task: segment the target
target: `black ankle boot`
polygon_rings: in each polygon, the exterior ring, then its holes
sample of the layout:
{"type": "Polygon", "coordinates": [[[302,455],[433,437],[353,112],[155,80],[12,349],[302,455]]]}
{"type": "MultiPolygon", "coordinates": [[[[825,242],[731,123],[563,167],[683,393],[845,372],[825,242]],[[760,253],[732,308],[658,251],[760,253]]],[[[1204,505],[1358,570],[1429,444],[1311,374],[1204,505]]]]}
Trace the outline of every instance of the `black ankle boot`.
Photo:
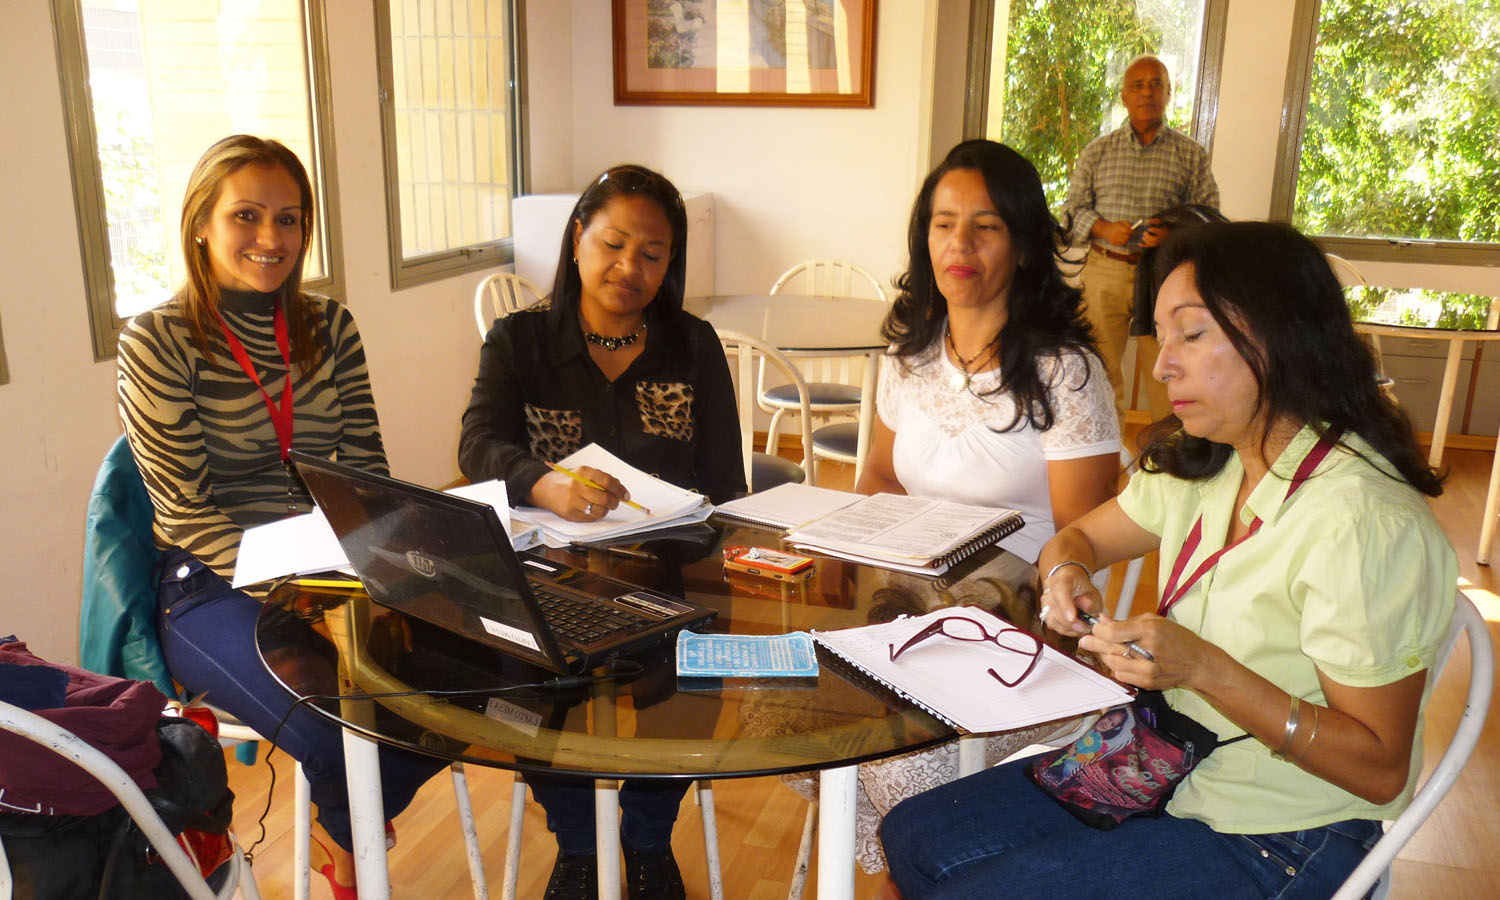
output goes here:
{"type": "Polygon", "coordinates": [[[685,889],[677,863],[669,847],[658,852],[639,852],[627,847],[623,847],[628,900],[685,900],[685,889]]]}
{"type": "Polygon", "coordinates": [[[565,855],[559,851],[542,900],[598,900],[598,875],[596,854],[565,855]]]}

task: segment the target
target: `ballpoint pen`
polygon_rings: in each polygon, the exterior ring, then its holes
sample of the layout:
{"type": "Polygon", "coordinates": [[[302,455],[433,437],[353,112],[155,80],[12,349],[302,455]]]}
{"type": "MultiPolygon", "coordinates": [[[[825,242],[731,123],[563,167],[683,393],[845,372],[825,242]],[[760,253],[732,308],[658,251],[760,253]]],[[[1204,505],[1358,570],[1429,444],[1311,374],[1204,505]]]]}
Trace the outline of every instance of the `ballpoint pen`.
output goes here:
{"type": "Polygon", "coordinates": [[[571,548],[586,551],[591,550],[633,559],[651,562],[656,562],[659,558],[654,552],[637,548],[604,544],[588,543],[575,541],[570,543],[571,548]]]}
{"type": "MultiPolygon", "coordinates": [[[[603,487],[592,480],[578,473],[552,462],[546,464],[553,470],[569,477],[587,486],[600,491],[606,491],[603,487]]],[[[628,499],[623,499],[623,503],[650,516],[650,510],[640,504],[628,499]]]]}
{"type": "MultiPolygon", "coordinates": [[[[1148,661],[1155,661],[1154,655],[1134,641],[1128,641],[1124,644],[1130,651],[1148,661]]],[[[1092,628],[1099,622],[1099,618],[1092,614],[1081,609],[1077,609],[1077,613],[1079,617],[1092,628]]]]}

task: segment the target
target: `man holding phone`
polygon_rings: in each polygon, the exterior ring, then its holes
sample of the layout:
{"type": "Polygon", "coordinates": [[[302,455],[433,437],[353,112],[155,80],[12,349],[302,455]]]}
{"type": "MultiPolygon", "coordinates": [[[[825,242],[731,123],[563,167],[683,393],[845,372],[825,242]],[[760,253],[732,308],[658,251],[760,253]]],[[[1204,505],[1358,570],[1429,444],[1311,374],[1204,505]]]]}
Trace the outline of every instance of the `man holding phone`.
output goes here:
{"type": "MultiPolygon", "coordinates": [[[[1169,230],[1153,216],[1160,210],[1191,203],[1217,208],[1220,196],[1205,149],[1191,138],[1163,124],[1172,89],[1166,67],[1156,56],[1136,57],[1125,70],[1120,96],[1129,116],[1121,127],[1090,142],[1080,155],[1071,177],[1069,191],[1060,216],[1075,243],[1088,239],[1090,246],[1081,276],[1085,311],[1114,391],[1116,407],[1123,433],[1125,402],[1121,361],[1129,334],[1135,287],[1135,271],[1142,250],[1159,244],[1169,230]]],[[[1154,420],[1170,413],[1164,387],[1148,377],[1146,391],[1154,420]]],[[[1156,342],[1148,335],[1141,338],[1138,352],[1148,371],[1156,356],[1156,342]]]]}

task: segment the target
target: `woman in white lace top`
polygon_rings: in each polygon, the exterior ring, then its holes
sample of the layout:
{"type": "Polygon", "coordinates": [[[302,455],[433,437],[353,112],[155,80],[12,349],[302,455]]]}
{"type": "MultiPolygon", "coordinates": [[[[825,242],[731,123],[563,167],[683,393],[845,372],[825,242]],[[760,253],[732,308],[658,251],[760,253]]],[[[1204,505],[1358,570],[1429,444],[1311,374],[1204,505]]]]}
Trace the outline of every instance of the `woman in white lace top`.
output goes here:
{"type": "Polygon", "coordinates": [[[1115,495],[1121,444],[1110,387],[1081,314],[1079,293],[1065,284],[1054,253],[1056,227],[1034,167],[1014,150],[992,141],[976,140],[959,143],[927,178],[914,204],[909,227],[910,267],[896,282],[900,292],[882,331],[893,347],[882,372],[872,446],[857,489],[865,493],[887,491],[1019,509],[1026,525],[1001,545],[1028,561],[1034,561],[1042,545],[1062,526],[1115,495]]]}
{"type": "MultiPolygon", "coordinates": [[[[1027,524],[1001,545],[1029,564],[1056,530],[1115,495],[1121,445],[1111,389],[1080,311],[1080,294],[1065,284],[1054,256],[1056,223],[1048,209],[1036,169],[1023,157],[999,143],[975,139],[957,145],[926,179],[910,213],[908,271],[897,280],[899,293],[882,331],[893,347],[882,368],[872,446],[856,490],[896,492],[1019,509],[1027,524]]],[[[898,801],[954,780],[958,774],[956,741],[859,766],[856,859],[867,872],[879,871],[885,863],[877,832],[880,820],[898,801]]],[[[992,765],[1025,746],[1073,732],[1080,723],[1074,720],[988,736],[985,761],[992,765]]],[[[811,796],[816,780],[812,775],[787,777],[793,788],[811,796]]]]}

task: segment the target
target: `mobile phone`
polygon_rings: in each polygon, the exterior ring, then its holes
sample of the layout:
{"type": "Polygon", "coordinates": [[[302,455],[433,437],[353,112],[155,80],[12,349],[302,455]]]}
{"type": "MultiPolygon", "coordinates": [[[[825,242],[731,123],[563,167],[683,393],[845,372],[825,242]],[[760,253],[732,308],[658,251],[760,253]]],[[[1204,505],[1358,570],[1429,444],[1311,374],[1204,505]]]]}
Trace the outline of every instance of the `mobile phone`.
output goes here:
{"type": "Polygon", "coordinates": [[[764,547],[744,548],[734,548],[725,554],[725,568],[731,570],[778,580],[791,581],[801,580],[812,575],[813,558],[790,554],[764,547]]]}

